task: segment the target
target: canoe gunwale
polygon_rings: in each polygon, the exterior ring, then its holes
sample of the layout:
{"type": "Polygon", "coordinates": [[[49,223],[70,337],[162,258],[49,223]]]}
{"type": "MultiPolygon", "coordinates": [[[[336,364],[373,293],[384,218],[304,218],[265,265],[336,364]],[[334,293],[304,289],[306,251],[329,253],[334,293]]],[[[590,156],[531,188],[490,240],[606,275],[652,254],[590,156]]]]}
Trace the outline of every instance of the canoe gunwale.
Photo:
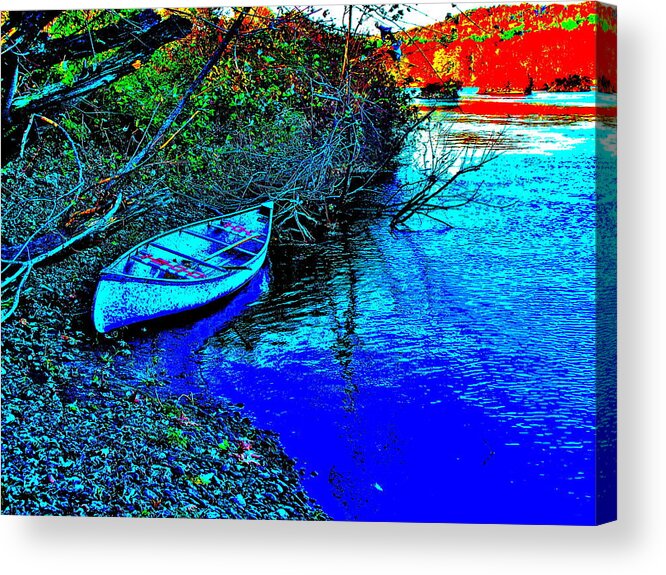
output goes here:
{"type": "MultiPolygon", "coordinates": [[[[240,215],[256,211],[265,206],[270,208],[266,230],[260,234],[264,236],[261,249],[248,261],[243,263],[243,267],[251,267],[257,260],[265,255],[272,230],[272,213],[273,209],[272,202],[266,202],[260,205],[217,216],[183,225],[155,235],[132,247],[117,258],[108,266],[101,270],[100,281],[106,280],[113,281],[150,283],[191,285],[213,281],[218,281],[225,276],[226,271],[218,271],[204,278],[166,278],[142,277],[118,271],[114,269],[120,262],[126,261],[143,247],[147,246],[161,238],[183,231],[189,228],[196,227],[240,215]]],[[[235,269],[229,269],[229,273],[234,273],[235,269]]]]}

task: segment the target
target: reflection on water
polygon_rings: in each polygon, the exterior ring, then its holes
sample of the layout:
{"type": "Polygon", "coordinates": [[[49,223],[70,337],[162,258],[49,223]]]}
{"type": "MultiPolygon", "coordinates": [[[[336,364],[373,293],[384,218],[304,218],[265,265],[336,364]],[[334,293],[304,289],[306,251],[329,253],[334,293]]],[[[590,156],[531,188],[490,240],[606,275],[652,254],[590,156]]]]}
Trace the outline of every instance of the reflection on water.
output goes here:
{"type": "MultiPolygon", "coordinates": [[[[509,150],[485,169],[460,183],[471,189],[482,183],[497,203],[517,202],[511,210],[493,210],[476,204],[446,215],[455,228],[446,231],[430,220],[415,232],[389,233],[387,220],[360,210],[357,218],[320,246],[273,247],[270,270],[217,314],[136,342],[138,363],[150,353],[184,359],[170,368],[184,391],[203,390],[245,403],[261,425],[279,431],[288,451],[310,473],[305,485],[335,519],[413,521],[590,523],[594,522],[595,362],[595,179],[599,162],[613,162],[609,148],[595,160],[594,129],[612,131],[591,121],[555,122],[503,121],[509,150]]],[[[496,121],[477,117],[452,125],[453,145],[474,145],[498,129],[496,121]]],[[[411,150],[405,151],[408,164],[397,174],[395,186],[409,177],[411,150]]]]}

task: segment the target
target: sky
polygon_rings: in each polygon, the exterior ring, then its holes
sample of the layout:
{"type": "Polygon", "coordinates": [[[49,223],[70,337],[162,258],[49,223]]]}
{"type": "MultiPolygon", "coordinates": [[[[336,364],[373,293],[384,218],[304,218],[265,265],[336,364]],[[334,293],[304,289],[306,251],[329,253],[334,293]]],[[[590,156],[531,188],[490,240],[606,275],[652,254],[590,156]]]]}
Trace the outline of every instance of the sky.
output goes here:
{"type": "MultiPolygon", "coordinates": [[[[283,3],[274,1],[262,2],[258,0],[222,0],[217,2],[209,0],[97,0],[3,0],[3,9],[14,10],[31,10],[49,8],[65,8],[69,9],[82,8],[92,9],[101,8],[174,7],[240,5],[264,5],[268,6],[289,5],[294,3],[288,1],[283,3]]],[[[459,11],[449,2],[426,2],[417,4],[410,4],[415,8],[405,15],[401,25],[407,28],[435,23],[444,19],[449,12],[455,15],[459,11]]],[[[330,3],[320,0],[297,5],[302,6],[322,5],[322,10],[328,9],[333,17],[340,23],[344,12],[344,3],[330,3]]],[[[471,2],[455,2],[456,6],[461,10],[505,4],[518,3],[509,1],[471,2]]],[[[370,20],[368,28],[362,31],[373,31],[369,28],[374,26],[374,20],[370,20]]],[[[345,4],[368,4],[368,2],[360,3],[349,2],[345,4]]],[[[390,6],[392,2],[384,2],[385,6],[390,6]]],[[[534,2],[542,4],[547,4],[552,2],[534,2]]],[[[381,4],[381,1],[373,4],[381,4]]]]}
{"type": "MultiPolygon", "coordinates": [[[[352,4],[358,6],[372,3],[366,2],[329,3],[324,0],[316,0],[302,4],[297,4],[287,1],[283,3],[273,0],[263,2],[259,0],[223,0],[217,1],[203,0],[40,0],[3,0],[3,10],[32,10],[48,8],[69,9],[84,8],[88,9],[109,8],[166,8],[170,7],[181,8],[193,6],[199,7],[222,6],[254,6],[258,5],[273,6],[298,6],[302,8],[314,6],[321,8],[317,14],[322,15],[326,10],[329,14],[328,20],[337,27],[346,28],[346,19],[344,26],[345,4],[352,4]]],[[[376,34],[375,22],[392,26],[393,31],[406,30],[410,28],[432,24],[443,20],[449,12],[454,15],[466,10],[482,7],[521,3],[520,0],[497,0],[484,2],[428,2],[408,4],[411,8],[398,20],[380,16],[367,18],[357,27],[357,33],[376,34]]],[[[357,9],[353,14],[354,27],[359,23],[356,17],[362,13],[357,9]]],[[[373,5],[384,4],[387,8],[396,2],[374,2],[373,5]]],[[[522,0],[537,4],[550,4],[554,2],[522,0]]],[[[571,3],[571,0],[560,0],[556,3],[564,4],[571,3]]]]}
{"type": "MultiPolygon", "coordinates": [[[[484,2],[434,2],[412,3],[400,3],[401,6],[410,6],[410,10],[405,13],[398,21],[393,21],[389,18],[375,17],[369,19],[359,27],[358,32],[375,34],[376,30],[374,26],[375,22],[385,25],[392,25],[394,31],[404,30],[418,26],[429,25],[444,20],[448,13],[455,15],[464,11],[481,7],[525,3],[538,4],[542,5],[555,3],[562,4],[569,4],[576,0],[560,0],[556,2],[527,0],[497,0],[484,2]]],[[[345,14],[345,4],[352,4],[360,7],[364,4],[383,4],[379,2],[353,2],[328,4],[324,1],[314,1],[307,4],[299,4],[300,7],[311,6],[320,6],[322,14],[326,9],[337,26],[346,28],[346,23],[343,27],[343,18],[345,14]]],[[[386,8],[397,3],[383,2],[386,8]]],[[[355,12],[360,15],[362,11],[355,12]]]]}
{"type": "MultiPolygon", "coordinates": [[[[429,25],[442,20],[446,17],[447,13],[455,14],[459,13],[458,9],[454,8],[452,3],[431,3],[409,4],[410,10],[406,12],[399,22],[392,22],[390,18],[370,18],[365,24],[360,27],[359,32],[376,33],[374,26],[376,21],[384,25],[394,25],[394,30],[398,31],[400,28],[408,29],[417,26],[429,25]]],[[[321,8],[329,10],[333,19],[338,23],[342,23],[345,7],[344,5],[332,5],[321,8]]],[[[468,3],[460,2],[455,4],[461,11],[482,6],[494,5],[502,2],[484,3],[468,3]]]]}

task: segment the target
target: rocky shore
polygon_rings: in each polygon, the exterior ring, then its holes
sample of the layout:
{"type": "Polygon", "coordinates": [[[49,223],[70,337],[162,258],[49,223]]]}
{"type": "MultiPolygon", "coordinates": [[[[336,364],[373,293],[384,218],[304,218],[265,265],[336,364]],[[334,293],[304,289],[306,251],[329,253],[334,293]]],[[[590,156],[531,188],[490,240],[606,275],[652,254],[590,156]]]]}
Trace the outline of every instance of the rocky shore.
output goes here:
{"type": "Polygon", "coordinates": [[[130,229],[120,232],[113,241],[90,247],[53,265],[34,271],[18,312],[2,328],[2,514],[153,517],[326,520],[328,515],[302,490],[301,473],[286,454],[276,434],[256,428],[242,407],[224,401],[190,395],[177,397],[169,392],[169,381],[157,379],[130,383],[116,371],[117,358],[132,355],[132,346],[123,340],[123,332],[102,336],[91,332],[88,317],[96,278],[102,262],[112,261],[115,252],[136,239],[130,229]]]}

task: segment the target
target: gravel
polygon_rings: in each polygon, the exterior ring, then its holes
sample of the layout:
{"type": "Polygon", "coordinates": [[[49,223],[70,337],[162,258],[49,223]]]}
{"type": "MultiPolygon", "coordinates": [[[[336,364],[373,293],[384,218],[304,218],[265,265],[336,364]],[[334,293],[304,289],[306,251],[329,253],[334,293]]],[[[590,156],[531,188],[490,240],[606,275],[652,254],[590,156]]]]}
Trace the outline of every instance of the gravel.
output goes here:
{"type": "MultiPolygon", "coordinates": [[[[130,382],[115,370],[120,359],[132,354],[131,346],[122,340],[122,332],[112,337],[92,333],[89,324],[90,303],[101,263],[114,257],[104,247],[92,246],[55,264],[34,271],[18,311],[2,328],[2,444],[1,511],[8,515],[53,515],[317,520],[330,519],[304,491],[301,482],[302,472],[285,452],[276,433],[258,429],[243,408],[221,399],[174,395],[169,392],[171,382],[163,379],[140,383],[130,382]]],[[[107,242],[116,251],[123,248],[107,242]]]]}

